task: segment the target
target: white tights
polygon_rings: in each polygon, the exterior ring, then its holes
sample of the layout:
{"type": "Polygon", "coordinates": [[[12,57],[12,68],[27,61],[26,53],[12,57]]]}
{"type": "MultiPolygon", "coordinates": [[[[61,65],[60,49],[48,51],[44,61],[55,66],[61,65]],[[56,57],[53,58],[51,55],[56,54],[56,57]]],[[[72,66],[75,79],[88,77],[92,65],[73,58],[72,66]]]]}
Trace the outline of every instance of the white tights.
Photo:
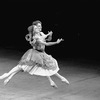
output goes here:
{"type": "Polygon", "coordinates": [[[20,67],[21,65],[18,65],[11,69],[8,73],[5,73],[4,74],[0,76],[0,79],[4,79],[4,78],[7,78],[7,79],[4,81],[4,84],[6,85],[12,77],[21,70],[21,67],[20,67]],[[7,77],[8,77],[8,78],[7,77]]]}
{"type": "MultiPolygon", "coordinates": [[[[12,77],[21,70],[21,65],[18,65],[16,66],[7,73],[5,73],[3,75],[0,76],[0,79],[4,79],[4,78],[7,78],[7,79],[5,79],[5,81],[4,81],[4,85],[6,85],[12,77]],[[7,77],[8,77],[8,78],[7,77]]],[[[58,73],[55,74],[57,77],[60,78],[62,82],[65,82],[65,83],[69,84],[69,81],[65,77],[62,76],[58,73]]],[[[57,86],[55,83],[51,78],[50,76],[47,76],[48,79],[49,80],[51,86],[57,88],[57,86]]]]}

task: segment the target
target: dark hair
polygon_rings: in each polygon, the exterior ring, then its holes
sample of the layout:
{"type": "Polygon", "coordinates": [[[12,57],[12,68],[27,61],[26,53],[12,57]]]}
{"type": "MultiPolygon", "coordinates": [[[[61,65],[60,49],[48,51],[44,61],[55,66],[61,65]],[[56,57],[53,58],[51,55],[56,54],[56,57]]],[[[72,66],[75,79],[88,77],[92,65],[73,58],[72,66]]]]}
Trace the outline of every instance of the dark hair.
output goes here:
{"type": "Polygon", "coordinates": [[[41,21],[37,20],[38,21],[34,21],[31,26],[28,27],[29,34],[26,35],[26,40],[31,41],[32,41],[32,38],[34,34],[35,36],[34,28],[33,30],[33,25],[37,25],[38,23],[42,24],[41,21]],[[29,35],[29,40],[28,38],[29,35]]]}
{"type": "Polygon", "coordinates": [[[37,25],[38,23],[42,24],[42,22],[38,20],[36,21],[35,21],[31,24],[33,25],[37,25]]]}
{"type": "Polygon", "coordinates": [[[28,29],[29,33],[30,33],[34,32],[33,27],[33,25],[37,25],[38,23],[42,24],[41,21],[37,20],[38,21],[34,21],[31,26],[28,27],[28,29]]]}
{"type": "Polygon", "coordinates": [[[28,27],[28,31],[31,32],[33,31],[33,26],[32,25],[28,27]]]}

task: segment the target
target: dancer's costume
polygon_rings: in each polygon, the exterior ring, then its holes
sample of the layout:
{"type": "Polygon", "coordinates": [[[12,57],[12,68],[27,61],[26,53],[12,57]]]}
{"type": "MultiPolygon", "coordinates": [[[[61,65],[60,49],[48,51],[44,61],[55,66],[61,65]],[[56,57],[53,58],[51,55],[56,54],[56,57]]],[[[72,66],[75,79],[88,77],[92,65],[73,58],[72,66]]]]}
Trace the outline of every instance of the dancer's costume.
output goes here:
{"type": "Polygon", "coordinates": [[[50,55],[49,55],[44,51],[45,47],[45,46],[37,41],[36,42],[35,44],[31,44],[33,48],[28,50],[29,51],[24,52],[26,53],[24,54],[19,62],[19,65],[21,65],[21,69],[25,72],[27,72],[32,75],[48,76],[51,76],[58,72],[60,70],[58,66],[58,64],[56,60],[57,59],[55,59],[50,55]]]}

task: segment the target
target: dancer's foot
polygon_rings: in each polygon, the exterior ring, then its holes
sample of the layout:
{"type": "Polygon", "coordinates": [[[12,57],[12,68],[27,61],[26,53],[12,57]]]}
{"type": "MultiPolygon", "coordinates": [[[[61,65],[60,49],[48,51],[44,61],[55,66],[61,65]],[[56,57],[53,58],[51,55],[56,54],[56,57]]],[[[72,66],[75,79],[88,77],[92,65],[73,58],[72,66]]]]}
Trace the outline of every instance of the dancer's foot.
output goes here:
{"type": "Polygon", "coordinates": [[[69,81],[67,79],[63,78],[62,79],[61,81],[69,85],[69,81]]]}
{"type": "Polygon", "coordinates": [[[54,83],[53,83],[50,85],[54,88],[58,88],[56,84],[54,83]]]}
{"type": "Polygon", "coordinates": [[[4,82],[4,85],[8,85],[6,84],[11,80],[7,78],[4,82]]]}
{"type": "Polygon", "coordinates": [[[69,81],[64,77],[58,73],[54,74],[59,78],[61,79],[61,81],[67,84],[69,84],[69,81]]]}

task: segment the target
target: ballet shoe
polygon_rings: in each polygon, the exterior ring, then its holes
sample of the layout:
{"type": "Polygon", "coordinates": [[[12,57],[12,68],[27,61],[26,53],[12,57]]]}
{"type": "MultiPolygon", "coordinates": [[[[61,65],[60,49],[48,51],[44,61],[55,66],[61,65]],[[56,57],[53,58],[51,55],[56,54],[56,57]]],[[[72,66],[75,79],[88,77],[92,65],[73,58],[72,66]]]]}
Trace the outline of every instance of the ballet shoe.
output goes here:
{"type": "Polygon", "coordinates": [[[51,87],[58,89],[56,88],[58,88],[56,84],[54,82],[52,85],[51,83],[51,87]]]}
{"type": "Polygon", "coordinates": [[[11,80],[7,79],[4,81],[4,85],[8,85],[6,84],[11,80]]]}
{"type": "Polygon", "coordinates": [[[68,80],[66,79],[62,79],[61,81],[69,85],[70,84],[68,80]]]}

